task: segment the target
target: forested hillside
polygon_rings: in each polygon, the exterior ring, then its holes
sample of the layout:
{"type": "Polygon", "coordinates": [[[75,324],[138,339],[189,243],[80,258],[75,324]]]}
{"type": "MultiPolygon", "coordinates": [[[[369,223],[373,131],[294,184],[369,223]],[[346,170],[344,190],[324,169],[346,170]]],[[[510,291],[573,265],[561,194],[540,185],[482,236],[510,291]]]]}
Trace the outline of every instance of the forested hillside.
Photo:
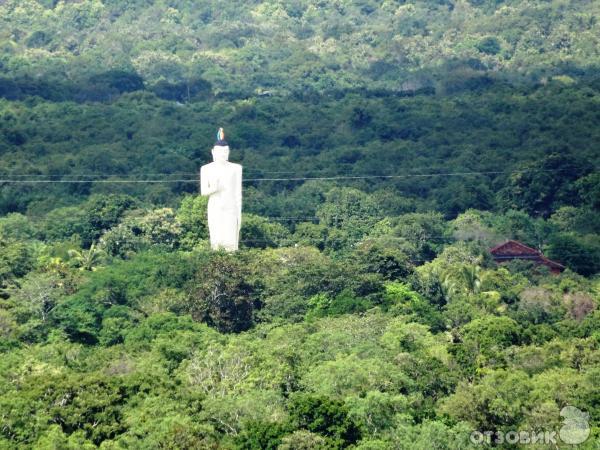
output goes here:
{"type": "Polygon", "coordinates": [[[592,0],[260,1],[0,0],[0,449],[383,449],[557,448],[553,445],[474,443],[471,432],[556,432],[559,446],[566,446],[562,410],[569,405],[589,414],[590,437],[577,448],[597,448],[600,431],[600,173],[600,2],[592,0]],[[198,168],[210,161],[216,128],[225,127],[233,161],[244,165],[242,248],[233,254],[209,250],[205,198],[198,195],[198,168]],[[519,240],[565,266],[560,275],[526,260],[497,265],[488,250],[507,239],[519,240]]]}

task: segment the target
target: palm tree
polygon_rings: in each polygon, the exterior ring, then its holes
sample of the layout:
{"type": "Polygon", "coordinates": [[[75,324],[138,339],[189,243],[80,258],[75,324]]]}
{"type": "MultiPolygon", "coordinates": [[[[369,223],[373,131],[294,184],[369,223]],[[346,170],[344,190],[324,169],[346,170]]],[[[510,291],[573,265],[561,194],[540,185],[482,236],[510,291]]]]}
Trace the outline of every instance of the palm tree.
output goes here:
{"type": "Polygon", "coordinates": [[[452,278],[450,274],[446,274],[445,276],[439,278],[440,280],[439,285],[443,296],[446,303],[449,303],[451,299],[456,293],[458,291],[456,282],[452,278]]]}
{"type": "Polygon", "coordinates": [[[460,272],[461,277],[465,283],[465,287],[468,293],[475,294],[480,292],[482,280],[481,275],[481,267],[476,265],[465,265],[461,267],[460,272]]]}
{"type": "Polygon", "coordinates": [[[437,274],[440,281],[440,287],[444,297],[447,302],[455,295],[462,291],[471,294],[476,294],[480,293],[482,281],[481,267],[477,265],[469,265],[465,264],[458,267],[455,266],[443,272],[438,272],[437,274]]]}
{"type": "Polygon", "coordinates": [[[74,249],[69,250],[68,253],[71,258],[75,263],[77,267],[81,270],[88,271],[94,271],[98,268],[101,261],[104,255],[104,251],[98,248],[94,242],[88,250],[81,250],[81,251],[74,249]]]}

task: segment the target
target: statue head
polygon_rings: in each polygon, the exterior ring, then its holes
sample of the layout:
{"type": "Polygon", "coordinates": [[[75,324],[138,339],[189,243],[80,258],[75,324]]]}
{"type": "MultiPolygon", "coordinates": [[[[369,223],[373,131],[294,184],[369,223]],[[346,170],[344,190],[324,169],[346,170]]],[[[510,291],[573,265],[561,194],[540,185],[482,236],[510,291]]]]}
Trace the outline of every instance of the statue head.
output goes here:
{"type": "Polygon", "coordinates": [[[213,148],[212,152],[213,160],[216,162],[224,162],[228,161],[229,155],[229,146],[225,140],[225,136],[223,128],[219,128],[217,135],[217,140],[213,148]]]}
{"type": "Polygon", "coordinates": [[[221,145],[215,145],[212,150],[212,154],[214,162],[227,162],[229,157],[229,148],[226,144],[225,146],[221,145]]]}

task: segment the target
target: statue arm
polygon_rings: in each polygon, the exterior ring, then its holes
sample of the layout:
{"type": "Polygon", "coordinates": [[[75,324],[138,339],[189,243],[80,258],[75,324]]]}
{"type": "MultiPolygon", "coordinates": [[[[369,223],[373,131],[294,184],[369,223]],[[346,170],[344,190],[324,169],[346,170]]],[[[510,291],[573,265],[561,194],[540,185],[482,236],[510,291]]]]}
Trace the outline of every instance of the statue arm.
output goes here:
{"type": "Polygon", "coordinates": [[[200,174],[200,188],[202,196],[209,196],[214,193],[218,191],[218,183],[214,180],[210,180],[210,177],[208,176],[208,172],[205,167],[201,167],[200,174]]]}

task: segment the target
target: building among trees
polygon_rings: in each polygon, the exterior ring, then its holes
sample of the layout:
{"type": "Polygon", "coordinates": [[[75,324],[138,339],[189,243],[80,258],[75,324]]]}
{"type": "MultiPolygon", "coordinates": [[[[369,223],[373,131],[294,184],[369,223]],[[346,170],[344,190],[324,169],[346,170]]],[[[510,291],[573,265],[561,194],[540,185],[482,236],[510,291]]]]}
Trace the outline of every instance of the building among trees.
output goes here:
{"type": "Polygon", "coordinates": [[[509,261],[517,259],[534,261],[537,265],[544,265],[550,268],[551,272],[557,274],[563,271],[565,267],[559,263],[544,256],[541,251],[535,249],[527,246],[520,242],[512,240],[509,240],[499,245],[494,247],[490,251],[495,261],[500,264],[509,261]]]}

